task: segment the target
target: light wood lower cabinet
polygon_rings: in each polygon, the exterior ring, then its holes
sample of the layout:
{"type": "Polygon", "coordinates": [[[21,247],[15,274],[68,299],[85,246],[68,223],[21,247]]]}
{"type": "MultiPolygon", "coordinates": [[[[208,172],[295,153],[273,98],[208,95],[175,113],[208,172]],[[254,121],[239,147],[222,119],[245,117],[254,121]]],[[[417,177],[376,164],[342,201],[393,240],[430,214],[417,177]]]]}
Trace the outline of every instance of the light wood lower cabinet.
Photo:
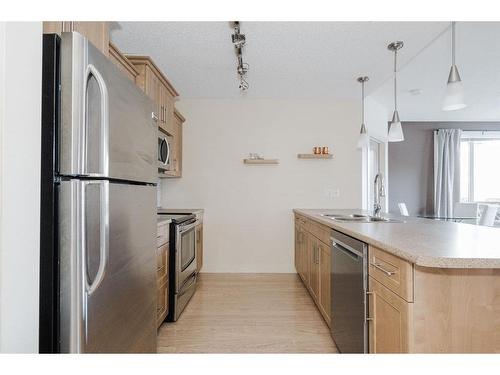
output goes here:
{"type": "Polygon", "coordinates": [[[331,250],[329,246],[311,232],[318,233],[310,230],[315,227],[309,225],[303,218],[299,217],[296,219],[295,232],[295,264],[297,272],[304,283],[311,296],[328,325],[330,326],[331,312],[331,294],[330,283],[331,277],[330,273],[331,267],[331,250]]]}
{"type": "Polygon", "coordinates": [[[369,301],[369,353],[409,353],[409,342],[410,328],[409,324],[412,305],[375,280],[373,277],[369,277],[369,293],[368,297],[369,301]]]}
{"type": "Polygon", "coordinates": [[[198,274],[201,270],[203,265],[203,224],[200,224],[196,226],[196,254],[197,270],[198,274]]]}
{"type": "Polygon", "coordinates": [[[168,242],[157,248],[157,327],[159,327],[163,322],[168,314],[169,309],[168,298],[169,287],[168,278],[169,244],[168,242]]]}
{"type": "Polygon", "coordinates": [[[320,285],[319,306],[320,310],[328,324],[330,326],[331,318],[331,248],[320,241],[319,246],[319,277],[320,285]]]}
{"type": "Polygon", "coordinates": [[[310,265],[310,279],[309,284],[310,288],[310,292],[314,300],[317,302],[319,301],[320,286],[319,253],[319,241],[313,236],[309,236],[310,246],[311,250],[310,265]]]}

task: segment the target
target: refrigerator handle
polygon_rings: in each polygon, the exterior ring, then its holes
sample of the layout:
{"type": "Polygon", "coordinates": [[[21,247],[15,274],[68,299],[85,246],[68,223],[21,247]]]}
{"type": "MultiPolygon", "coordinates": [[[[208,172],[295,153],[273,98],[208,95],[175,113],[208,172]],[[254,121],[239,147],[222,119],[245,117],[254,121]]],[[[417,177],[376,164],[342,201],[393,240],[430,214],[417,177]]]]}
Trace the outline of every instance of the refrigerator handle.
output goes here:
{"type": "Polygon", "coordinates": [[[101,134],[100,157],[101,157],[100,164],[101,169],[100,173],[91,172],[87,171],[87,166],[85,161],[84,164],[84,171],[85,175],[95,177],[109,176],[109,105],[107,85],[101,74],[93,64],[88,64],[85,76],[85,86],[84,99],[87,95],[88,80],[91,75],[96,79],[100,91],[101,103],[101,134]]]}
{"type": "MultiPolygon", "coordinates": [[[[91,183],[98,183],[100,186],[100,201],[101,199],[100,208],[100,257],[99,266],[94,280],[89,284],[86,276],[87,272],[86,265],[85,268],[86,292],[87,296],[91,296],[97,289],[102,282],[104,278],[108,263],[109,255],[109,181],[100,181],[98,182],[88,182],[91,183]]],[[[86,253],[84,258],[86,260],[86,253]]]]}

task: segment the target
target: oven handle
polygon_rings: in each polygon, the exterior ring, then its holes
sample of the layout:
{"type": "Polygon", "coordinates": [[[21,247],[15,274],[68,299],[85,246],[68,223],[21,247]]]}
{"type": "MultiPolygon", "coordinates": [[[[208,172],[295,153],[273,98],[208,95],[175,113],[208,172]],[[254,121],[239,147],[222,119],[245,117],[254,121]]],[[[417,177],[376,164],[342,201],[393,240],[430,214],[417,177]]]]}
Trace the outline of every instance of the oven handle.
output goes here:
{"type": "Polygon", "coordinates": [[[182,286],[180,288],[181,291],[179,292],[178,297],[180,297],[183,295],[196,283],[197,279],[197,271],[194,271],[184,282],[182,286]],[[188,284],[188,283],[191,279],[192,281],[188,284]],[[187,283],[188,285],[186,288],[187,283]]]}

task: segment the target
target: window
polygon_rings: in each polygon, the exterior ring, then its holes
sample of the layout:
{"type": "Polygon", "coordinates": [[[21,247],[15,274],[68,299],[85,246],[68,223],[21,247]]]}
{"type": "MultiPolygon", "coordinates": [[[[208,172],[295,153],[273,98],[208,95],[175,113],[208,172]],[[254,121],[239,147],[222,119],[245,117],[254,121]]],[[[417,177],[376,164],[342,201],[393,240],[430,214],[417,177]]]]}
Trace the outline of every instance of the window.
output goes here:
{"type": "MultiPolygon", "coordinates": [[[[363,149],[362,164],[362,207],[366,210],[373,210],[373,182],[376,174],[384,171],[385,155],[386,149],[384,143],[370,136],[370,142],[369,147],[363,149]]],[[[385,207],[385,202],[382,198],[382,206],[385,207]]]]}
{"type": "Polygon", "coordinates": [[[493,131],[481,132],[464,131],[462,134],[460,154],[460,200],[463,202],[500,202],[500,132],[493,131]]]}

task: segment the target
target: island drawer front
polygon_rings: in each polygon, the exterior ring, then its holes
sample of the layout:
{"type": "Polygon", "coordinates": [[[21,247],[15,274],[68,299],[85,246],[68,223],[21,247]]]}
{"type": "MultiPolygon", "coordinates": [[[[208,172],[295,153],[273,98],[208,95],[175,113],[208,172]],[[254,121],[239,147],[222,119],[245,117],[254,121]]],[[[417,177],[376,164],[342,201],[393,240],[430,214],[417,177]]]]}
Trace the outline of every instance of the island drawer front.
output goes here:
{"type": "Polygon", "coordinates": [[[372,246],[369,246],[369,275],[393,292],[409,302],[413,302],[414,294],[414,288],[413,265],[410,263],[400,258],[372,246]]]}

